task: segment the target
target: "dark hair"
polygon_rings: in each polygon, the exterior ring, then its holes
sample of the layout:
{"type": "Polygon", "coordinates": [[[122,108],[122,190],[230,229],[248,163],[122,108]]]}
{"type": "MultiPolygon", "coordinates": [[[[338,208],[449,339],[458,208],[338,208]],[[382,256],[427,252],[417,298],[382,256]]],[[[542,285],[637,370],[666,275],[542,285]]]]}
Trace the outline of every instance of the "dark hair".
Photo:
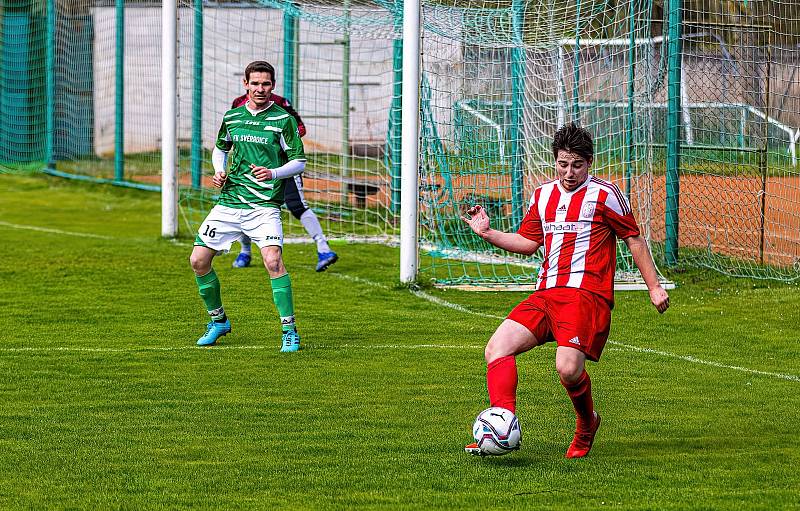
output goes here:
{"type": "Polygon", "coordinates": [[[275,71],[272,65],[265,61],[254,61],[247,65],[244,72],[245,80],[249,82],[250,74],[254,72],[265,72],[270,74],[272,82],[275,83],[275,71]]]}
{"type": "Polygon", "coordinates": [[[552,143],[552,149],[554,158],[558,158],[558,151],[565,150],[571,152],[580,156],[587,160],[593,159],[593,143],[591,134],[585,129],[579,126],[574,121],[563,126],[555,133],[552,143]]]}

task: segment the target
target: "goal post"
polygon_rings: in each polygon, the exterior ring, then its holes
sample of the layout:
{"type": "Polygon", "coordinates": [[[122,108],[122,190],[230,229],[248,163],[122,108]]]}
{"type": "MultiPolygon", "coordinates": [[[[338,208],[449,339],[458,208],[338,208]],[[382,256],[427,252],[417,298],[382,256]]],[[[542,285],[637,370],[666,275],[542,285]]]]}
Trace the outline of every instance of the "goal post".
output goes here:
{"type": "Polygon", "coordinates": [[[162,4],[162,24],[161,117],[161,187],[162,209],[162,237],[174,237],[178,235],[178,184],[176,152],[177,148],[177,38],[177,5],[176,0],[164,0],[162,4]]]}
{"type": "Polygon", "coordinates": [[[401,173],[400,280],[403,284],[416,281],[418,269],[418,216],[419,194],[418,178],[419,160],[419,123],[420,45],[420,0],[404,0],[403,9],[403,58],[402,91],[401,173]]]}

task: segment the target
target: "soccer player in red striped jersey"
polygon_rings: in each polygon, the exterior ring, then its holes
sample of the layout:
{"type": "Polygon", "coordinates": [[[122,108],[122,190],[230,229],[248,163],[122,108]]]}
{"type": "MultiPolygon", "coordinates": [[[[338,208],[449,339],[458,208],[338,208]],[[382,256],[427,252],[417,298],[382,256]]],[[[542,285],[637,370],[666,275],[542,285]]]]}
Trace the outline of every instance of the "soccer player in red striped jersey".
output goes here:
{"type": "MultiPolygon", "coordinates": [[[[589,175],[593,157],[593,141],[588,131],[571,122],[556,132],[552,144],[558,178],[535,189],[528,211],[516,233],[492,230],[487,212],[479,205],[472,206],[462,218],[476,234],[494,246],[516,253],[531,255],[544,246],[544,259],[540,269],[535,292],[513,309],[491,337],[485,349],[487,387],[491,405],[515,411],[518,378],[515,357],[546,342],[557,342],[555,367],[576,412],[576,433],[566,453],[566,458],[579,458],[588,455],[600,423],[600,415],[595,411],[591,391],[591,382],[585,367],[586,360],[598,361],[608,337],[614,296],[613,282],[616,265],[616,241],[618,237],[626,243],[649,291],[650,300],[660,314],[669,308],[669,296],[661,285],[646,241],[641,235],[628,201],[616,185],[589,175]]],[[[476,443],[465,447],[470,454],[483,455],[476,443]]]]}
{"type": "MultiPolygon", "coordinates": [[[[329,245],[318,218],[305,199],[303,192],[303,181],[302,174],[286,179],[284,189],[284,201],[291,214],[300,221],[309,235],[316,243],[318,258],[315,271],[320,272],[324,271],[338,260],[338,255],[331,249],[329,245]]],[[[300,116],[292,106],[289,100],[272,92],[267,99],[267,102],[277,104],[297,120],[298,136],[303,137],[306,133],[306,128],[300,116]]],[[[251,261],[251,243],[249,238],[245,236],[240,242],[242,248],[233,263],[233,268],[240,268],[249,266],[251,261]]],[[[248,93],[233,99],[231,108],[236,108],[245,105],[248,100],[248,93]]]]}

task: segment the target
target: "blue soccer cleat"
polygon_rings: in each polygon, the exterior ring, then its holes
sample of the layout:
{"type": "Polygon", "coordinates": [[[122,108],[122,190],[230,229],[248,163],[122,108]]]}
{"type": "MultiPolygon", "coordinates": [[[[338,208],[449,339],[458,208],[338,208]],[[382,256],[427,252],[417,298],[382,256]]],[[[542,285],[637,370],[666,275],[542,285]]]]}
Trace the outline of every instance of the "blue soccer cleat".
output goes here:
{"type": "Polygon", "coordinates": [[[330,251],[332,252],[318,253],[318,262],[316,266],[316,271],[320,272],[324,271],[338,260],[338,255],[334,252],[330,251]]]}
{"type": "Polygon", "coordinates": [[[196,344],[199,346],[209,346],[215,344],[219,338],[231,332],[231,325],[229,320],[219,323],[212,321],[207,324],[207,330],[205,334],[197,340],[196,344]]]}
{"type": "Polygon", "coordinates": [[[294,329],[283,332],[282,337],[282,347],[280,352],[295,352],[299,350],[300,346],[300,337],[296,330],[294,329]]]}
{"type": "Polygon", "coordinates": [[[238,255],[232,264],[232,268],[242,268],[250,266],[251,260],[251,255],[244,253],[239,253],[238,255]]]}

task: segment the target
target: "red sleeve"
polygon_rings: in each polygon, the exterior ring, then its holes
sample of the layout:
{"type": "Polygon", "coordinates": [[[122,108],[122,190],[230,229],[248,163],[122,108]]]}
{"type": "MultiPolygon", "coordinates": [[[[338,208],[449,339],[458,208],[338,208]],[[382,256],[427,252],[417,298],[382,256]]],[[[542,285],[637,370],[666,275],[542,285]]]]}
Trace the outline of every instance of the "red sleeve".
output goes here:
{"type": "Polygon", "coordinates": [[[292,106],[289,100],[283,97],[276,94],[272,94],[270,100],[274,102],[283,108],[291,115],[296,119],[298,128],[298,133],[301,138],[306,134],[306,129],[304,124],[299,114],[292,106]]]}
{"type": "Polygon", "coordinates": [[[623,239],[640,235],[640,231],[637,224],[636,220],[631,212],[625,215],[619,215],[615,212],[607,208],[606,207],[605,218],[606,220],[618,238],[623,239]]]}
{"type": "Polygon", "coordinates": [[[541,189],[537,189],[535,192],[528,211],[522,221],[517,233],[530,240],[543,245],[544,239],[541,218],[540,219],[538,204],[541,189]]]}
{"type": "Polygon", "coordinates": [[[606,197],[603,212],[603,216],[606,221],[618,238],[623,239],[640,235],[640,231],[627,199],[621,191],[614,185],[612,185],[611,193],[606,197]]]}
{"type": "Polygon", "coordinates": [[[245,95],[240,96],[233,100],[231,108],[235,108],[239,107],[243,105],[247,102],[248,98],[246,93],[245,95]]]}

